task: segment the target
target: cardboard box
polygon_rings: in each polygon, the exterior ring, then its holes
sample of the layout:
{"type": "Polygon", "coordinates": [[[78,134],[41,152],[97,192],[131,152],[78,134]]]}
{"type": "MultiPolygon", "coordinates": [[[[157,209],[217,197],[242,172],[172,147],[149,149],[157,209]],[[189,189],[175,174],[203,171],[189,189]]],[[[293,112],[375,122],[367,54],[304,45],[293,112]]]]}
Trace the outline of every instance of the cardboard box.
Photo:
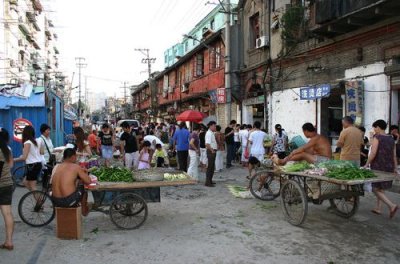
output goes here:
{"type": "Polygon", "coordinates": [[[71,208],[64,208],[56,207],[56,234],[57,238],[64,239],[82,239],[82,222],[81,207],[71,208]]]}

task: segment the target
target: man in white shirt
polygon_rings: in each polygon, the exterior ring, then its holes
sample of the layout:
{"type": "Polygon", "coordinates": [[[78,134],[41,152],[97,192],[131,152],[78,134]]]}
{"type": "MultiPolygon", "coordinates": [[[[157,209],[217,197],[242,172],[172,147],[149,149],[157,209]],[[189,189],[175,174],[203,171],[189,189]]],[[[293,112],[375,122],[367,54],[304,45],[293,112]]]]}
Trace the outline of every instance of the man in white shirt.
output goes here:
{"type": "Polygon", "coordinates": [[[254,167],[264,160],[265,150],[264,145],[264,141],[267,135],[266,133],[260,130],[261,126],[261,123],[257,120],[254,124],[254,131],[250,133],[248,143],[251,144],[250,150],[249,167],[248,165],[249,172],[249,176],[246,177],[249,179],[251,178],[251,174],[254,167]]]}
{"type": "Polygon", "coordinates": [[[216,152],[218,147],[214,133],[216,130],[216,122],[211,120],[208,124],[209,129],[206,133],[205,138],[205,142],[207,151],[208,165],[206,175],[206,179],[205,186],[209,187],[213,187],[216,185],[215,184],[212,180],[215,169],[216,152]]]}

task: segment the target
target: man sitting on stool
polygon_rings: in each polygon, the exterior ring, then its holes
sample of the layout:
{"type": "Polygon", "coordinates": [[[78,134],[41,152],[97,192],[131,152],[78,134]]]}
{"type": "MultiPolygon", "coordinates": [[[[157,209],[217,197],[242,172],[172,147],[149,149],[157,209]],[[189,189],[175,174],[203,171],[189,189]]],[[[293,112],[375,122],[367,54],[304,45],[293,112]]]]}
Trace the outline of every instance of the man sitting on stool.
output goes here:
{"type": "Polygon", "coordinates": [[[82,210],[82,215],[86,216],[90,212],[87,203],[87,193],[84,189],[84,184],[90,185],[91,180],[86,170],[76,164],[77,157],[75,149],[68,148],[64,150],[63,159],[64,157],[63,163],[59,164],[54,167],[52,177],[50,182],[52,185],[52,200],[55,206],[67,208],[72,207],[79,207],[81,204],[82,210]]]}

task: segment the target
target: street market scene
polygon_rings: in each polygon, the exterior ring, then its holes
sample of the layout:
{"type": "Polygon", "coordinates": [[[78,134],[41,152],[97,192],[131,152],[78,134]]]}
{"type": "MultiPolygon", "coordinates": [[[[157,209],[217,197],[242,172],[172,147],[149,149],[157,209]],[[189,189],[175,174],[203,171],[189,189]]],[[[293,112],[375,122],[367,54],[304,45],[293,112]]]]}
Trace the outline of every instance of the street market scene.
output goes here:
{"type": "Polygon", "coordinates": [[[151,0],[145,1],[65,0],[0,0],[0,263],[327,263],[400,263],[400,0],[214,0],[151,0]]]}

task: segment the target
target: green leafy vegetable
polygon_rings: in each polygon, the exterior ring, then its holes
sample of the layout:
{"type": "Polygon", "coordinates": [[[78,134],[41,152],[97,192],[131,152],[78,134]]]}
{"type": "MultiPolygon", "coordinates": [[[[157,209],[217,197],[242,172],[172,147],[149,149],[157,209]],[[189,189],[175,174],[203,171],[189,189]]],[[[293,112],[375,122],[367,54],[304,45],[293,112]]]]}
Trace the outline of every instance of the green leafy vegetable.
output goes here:
{"type": "Polygon", "coordinates": [[[339,160],[330,160],[328,161],[322,162],[317,165],[318,168],[325,168],[329,171],[335,170],[336,169],[353,168],[357,168],[351,161],[339,160]]]}
{"type": "Polygon", "coordinates": [[[304,161],[300,161],[302,162],[297,162],[283,166],[283,170],[286,172],[298,172],[306,170],[311,168],[311,166],[308,162],[304,161]]]}
{"type": "Polygon", "coordinates": [[[372,171],[364,169],[361,169],[354,167],[350,168],[337,168],[329,171],[326,175],[328,177],[337,179],[342,180],[351,180],[366,179],[376,177],[372,171]]]}
{"type": "Polygon", "coordinates": [[[116,167],[115,168],[109,167],[110,168],[105,167],[101,167],[95,169],[91,171],[91,174],[97,176],[99,181],[108,182],[133,182],[134,180],[133,176],[132,171],[126,168],[122,168],[116,167]]]}

